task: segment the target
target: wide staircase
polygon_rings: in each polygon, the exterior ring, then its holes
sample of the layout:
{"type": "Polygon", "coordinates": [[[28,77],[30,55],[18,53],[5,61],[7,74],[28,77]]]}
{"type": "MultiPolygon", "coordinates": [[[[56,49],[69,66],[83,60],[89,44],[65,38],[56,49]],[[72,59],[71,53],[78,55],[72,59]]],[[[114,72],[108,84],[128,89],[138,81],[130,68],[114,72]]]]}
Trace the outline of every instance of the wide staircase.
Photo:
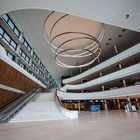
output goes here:
{"type": "Polygon", "coordinates": [[[57,107],[55,100],[55,94],[53,93],[41,93],[38,98],[34,101],[32,101],[25,106],[14,118],[9,121],[12,122],[22,122],[37,121],[54,120],[67,119],[67,117],[66,117],[61,113],[57,107]]]}

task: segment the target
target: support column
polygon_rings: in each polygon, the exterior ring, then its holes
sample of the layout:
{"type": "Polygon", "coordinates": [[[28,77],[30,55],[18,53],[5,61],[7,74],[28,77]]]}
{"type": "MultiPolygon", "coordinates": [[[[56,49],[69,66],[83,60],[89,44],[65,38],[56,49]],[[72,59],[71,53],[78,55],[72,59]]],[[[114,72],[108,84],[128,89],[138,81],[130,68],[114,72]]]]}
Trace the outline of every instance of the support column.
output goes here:
{"type": "Polygon", "coordinates": [[[78,110],[79,114],[81,109],[80,108],[80,101],[78,101],[78,110]]]}
{"type": "Polygon", "coordinates": [[[131,112],[132,110],[131,100],[128,96],[127,98],[129,111],[131,112]]]}
{"type": "MultiPolygon", "coordinates": [[[[101,86],[103,92],[105,89],[104,85],[101,86]]],[[[101,71],[99,74],[100,74],[100,77],[104,76],[103,75],[101,71]]],[[[100,64],[100,59],[98,57],[98,64],[100,64]]]]}
{"type": "Polygon", "coordinates": [[[105,89],[104,85],[102,85],[102,91],[106,90],[105,89]]]}
{"type": "Polygon", "coordinates": [[[136,100],[136,104],[139,111],[140,108],[140,105],[138,101],[138,98],[134,99],[136,100]]]}
{"type": "MultiPolygon", "coordinates": [[[[80,66],[80,73],[82,73],[82,68],[80,66]]],[[[80,83],[82,84],[83,82],[81,79],[80,83]]],[[[81,94],[82,93],[85,91],[81,90],[81,94]]]]}
{"type": "Polygon", "coordinates": [[[104,100],[104,107],[107,112],[108,108],[106,100],[104,100]]]}
{"type": "MultiPolygon", "coordinates": [[[[21,47],[19,43],[17,46],[16,53],[19,55],[20,55],[19,52],[20,54],[20,49],[21,47]]],[[[15,56],[15,62],[18,63],[19,59],[19,57],[20,56],[15,56]]]]}
{"type": "MultiPolygon", "coordinates": [[[[114,49],[116,54],[118,54],[118,50],[116,45],[114,45],[114,49]]],[[[126,87],[126,81],[123,79],[122,78],[123,86],[126,87]]],[[[122,68],[122,64],[118,64],[119,69],[121,70],[122,68]]]]}
{"type": "Polygon", "coordinates": [[[20,53],[20,49],[21,47],[19,43],[17,46],[16,52],[17,52],[18,55],[20,53]]]}
{"type": "Polygon", "coordinates": [[[116,45],[114,45],[114,49],[116,54],[118,54],[118,50],[116,45]]]}
{"type": "MultiPolygon", "coordinates": [[[[32,47],[31,52],[31,56],[33,56],[34,49],[32,47]]],[[[30,58],[29,66],[33,65],[32,64],[32,59],[30,58]]],[[[39,69],[39,68],[38,67],[38,69],[39,69]]]]}
{"type": "Polygon", "coordinates": [[[118,107],[119,110],[121,110],[121,108],[120,104],[119,99],[117,99],[118,107]]]}
{"type": "Polygon", "coordinates": [[[24,35],[24,34],[25,33],[21,32],[19,38],[19,39],[22,43],[22,39],[24,35]]]}
{"type": "Polygon", "coordinates": [[[123,86],[126,87],[126,80],[123,79],[122,82],[123,82],[123,86]]]}

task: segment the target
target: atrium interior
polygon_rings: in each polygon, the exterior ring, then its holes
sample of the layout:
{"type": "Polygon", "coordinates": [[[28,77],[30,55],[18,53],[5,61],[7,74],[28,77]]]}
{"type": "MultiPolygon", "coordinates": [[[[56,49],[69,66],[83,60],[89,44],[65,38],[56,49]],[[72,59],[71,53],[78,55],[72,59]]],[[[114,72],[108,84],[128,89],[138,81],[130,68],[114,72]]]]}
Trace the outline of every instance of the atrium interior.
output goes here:
{"type": "Polygon", "coordinates": [[[15,0],[11,1],[5,0],[1,0],[0,3],[0,139],[5,140],[34,139],[47,140],[79,139],[83,140],[94,139],[101,140],[105,139],[136,140],[140,139],[140,55],[140,0],[128,1],[130,0],[121,1],[109,0],[105,3],[100,0],[89,1],[79,0],[75,1],[73,0],[65,2],[60,0],[56,1],[46,0],[42,0],[38,3],[31,0],[27,2],[15,0]]]}

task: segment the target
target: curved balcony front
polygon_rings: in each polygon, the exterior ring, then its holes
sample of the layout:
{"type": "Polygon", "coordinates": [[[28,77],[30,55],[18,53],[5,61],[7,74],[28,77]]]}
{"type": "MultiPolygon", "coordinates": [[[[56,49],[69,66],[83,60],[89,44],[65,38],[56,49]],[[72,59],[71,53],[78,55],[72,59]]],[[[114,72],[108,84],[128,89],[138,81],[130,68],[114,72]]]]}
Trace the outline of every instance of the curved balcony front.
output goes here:
{"type": "Polygon", "coordinates": [[[83,93],[72,93],[64,92],[60,90],[57,90],[57,95],[60,99],[65,100],[84,100],[99,99],[103,99],[116,98],[130,96],[136,96],[140,95],[140,85],[135,85],[133,86],[132,86],[121,88],[110,90],[97,92],[83,93]]]}
{"type": "Polygon", "coordinates": [[[65,84],[69,84],[73,82],[78,82],[83,79],[91,75],[100,71],[104,69],[106,69],[114,64],[116,64],[122,62],[128,58],[129,58],[139,53],[140,51],[140,44],[138,44],[130,48],[115,56],[109,59],[94,67],[84,72],[77,75],[63,80],[64,85],[65,84]]]}
{"type": "Polygon", "coordinates": [[[75,85],[66,85],[60,89],[64,91],[69,90],[81,90],[86,89],[97,86],[98,85],[105,83],[108,83],[113,81],[123,79],[121,78],[126,78],[130,77],[134,75],[136,75],[140,73],[140,63],[133,65],[129,67],[123,69],[112,73],[98,78],[84,83],[75,85]]]}

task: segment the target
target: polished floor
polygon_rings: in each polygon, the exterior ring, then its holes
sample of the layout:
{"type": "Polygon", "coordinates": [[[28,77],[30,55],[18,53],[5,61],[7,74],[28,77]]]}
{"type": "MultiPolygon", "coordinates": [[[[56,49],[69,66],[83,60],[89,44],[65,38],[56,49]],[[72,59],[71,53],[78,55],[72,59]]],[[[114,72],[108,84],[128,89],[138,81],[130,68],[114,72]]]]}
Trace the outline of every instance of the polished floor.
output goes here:
{"type": "Polygon", "coordinates": [[[18,123],[14,123],[0,124],[0,140],[95,140],[140,140],[140,112],[129,112],[125,113],[124,111],[105,111],[101,112],[81,112],[78,120],[57,120],[49,121],[18,123]]]}

